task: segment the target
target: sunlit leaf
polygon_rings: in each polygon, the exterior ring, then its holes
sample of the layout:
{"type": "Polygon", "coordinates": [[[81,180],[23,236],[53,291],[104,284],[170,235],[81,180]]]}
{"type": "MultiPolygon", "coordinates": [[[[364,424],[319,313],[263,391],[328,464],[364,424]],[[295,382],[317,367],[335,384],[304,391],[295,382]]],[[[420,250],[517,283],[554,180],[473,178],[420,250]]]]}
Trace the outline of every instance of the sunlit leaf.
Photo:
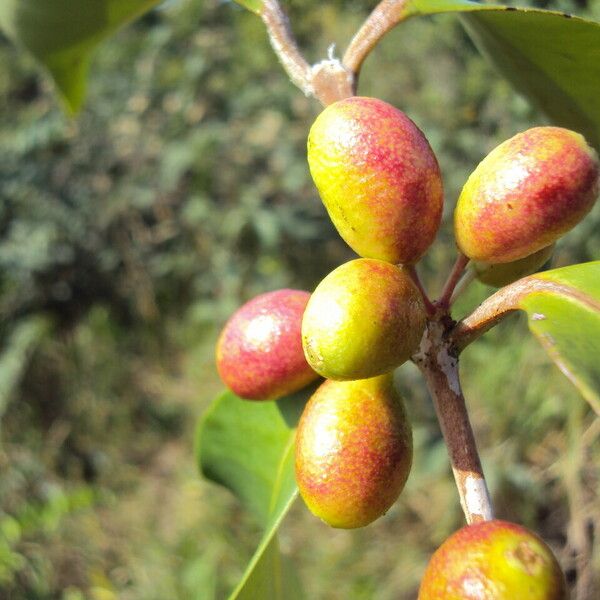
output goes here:
{"type": "Polygon", "coordinates": [[[600,23],[557,12],[492,5],[484,5],[462,0],[413,0],[407,7],[406,16],[411,16],[449,12],[460,12],[462,21],[478,48],[515,87],[546,114],[555,123],[581,132],[595,148],[600,148],[600,104],[597,100],[600,94],[600,23]]]}
{"type": "Polygon", "coordinates": [[[457,327],[456,336],[459,346],[465,346],[487,330],[508,314],[516,310],[524,310],[528,316],[528,325],[553,361],[578,389],[600,416],[600,305],[600,260],[539,273],[522,279],[500,290],[489,298],[457,327]]]}
{"type": "Polygon", "coordinates": [[[231,597],[246,599],[266,598],[281,599],[300,597],[299,589],[289,565],[278,551],[276,531],[298,495],[294,472],[294,453],[295,427],[312,387],[294,396],[274,402],[252,402],[241,400],[229,391],[217,398],[201,420],[196,437],[196,455],[201,472],[209,479],[228,488],[251,510],[264,528],[263,537],[241,581],[231,597]]]}
{"type": "Polygon", "coordinates": [[[92,52],[100,42],[124,24],[134,19],[161,1],[158,0],[3,0],[0,4],[0,27],[13,41],[29,50],[37,60],[49,70],[69,110],[75,112],[81,107],[85,93],[85,84],[92,52]]]}
{"type": "Polygon", "coordinates": [[[264,0],[234,0],[239,4],[245,8],[253,12],[259,14],[260,10],[264,0]]]}
{"type": "Polygon", "coordinates": [[[600,415],[600,261],[596,261],[549,271],[535,276],[531,279],[555,284],[555,289],[549,288],[524,294],[517,305],[528,313],[528,324],[530,329],[537,337],[551,358],[600,415]]]}

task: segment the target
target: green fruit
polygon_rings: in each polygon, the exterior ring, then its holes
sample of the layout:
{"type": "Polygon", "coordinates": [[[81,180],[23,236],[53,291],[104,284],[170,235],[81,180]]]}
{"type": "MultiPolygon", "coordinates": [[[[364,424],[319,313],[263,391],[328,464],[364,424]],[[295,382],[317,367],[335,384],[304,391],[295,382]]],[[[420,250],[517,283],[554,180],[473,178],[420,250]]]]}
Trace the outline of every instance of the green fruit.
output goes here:
{"type": "Polygon", "coordinates": [[[311,129],[308,140],[308,160],[311,174],[330,217],[341,236],[357,254],[394,263],[414,263],[422,256],[432,243],[439,228],[443,202],[442,178],[436,158],[424,135],[405,114],[383,101],[366,97],[352,97],[331,104],[319,115],[311,129]]]}
{"type": "Polygon", "coordinates": [[[393,386],[392,376],[389,374],[375,378],[350,382],[326,381],[321,385],[306,405],[297,430],[296,449],[296,478],[301,495],[311,511],[331,526],[341,528],[353,528],[365,526],[384,514],[399,496],[409,475],[412,458],[412,433],[401,398],[393,386]]]}
{"type": "Polygon", "coordinates": [[[508,263],[498,263],[494,264],[479,262],[473,262],[473,268],[475,271],[477,279],[483,283],[495,287],[502,287],[530,274],[534,273],[544,265],[551,257],[555,247],[555,243],[519,260],[508,263]]]}
{"type": "Polygon", "coordinates": [[[596,153],[578,133],[556,127],[536,127],[519,134],[499,145],[482,161],[468,179],[461,193],[454,214],[454,229],[458,247],[470,259],[491,263],[504,263],[519,260],[550,245],[579,222],[591,209],[598,195],[600,167],[596,153]]]}
{"type": "Polygon", "coordinates": [[[240,397],[253,400],[267,400],[276,399],[299,390],[318,377],[308,364],[303,354],[300,331],[303,312],[310,297],[310,293],[300,290],[282,289],[257,296],[238,309],[226,324],[217,342],[216,355],[217,368],[224,383],[240,397]]]}
{"type": "Polygon", "coordinates": [[[314,370],[325,377],[338,380],[364,379],[385,373],[406,361],[417,348],[425,327],[426,315],[422,297],[406,270],[386,262],[372,259],[357,259],[342,265],[329,274],[317,287],[307,305],[302,324],[302,340],[306,358],[314,370]]]}
{"type": "Polygon", "coordinates": [[[417,600],[564,600],[568,597],[564,577],[558,563],[548,546],[533,533],[521,526],[500,520],[493,520],[464,527],[447,539],[433,555],[426,569],[417,600]]]}

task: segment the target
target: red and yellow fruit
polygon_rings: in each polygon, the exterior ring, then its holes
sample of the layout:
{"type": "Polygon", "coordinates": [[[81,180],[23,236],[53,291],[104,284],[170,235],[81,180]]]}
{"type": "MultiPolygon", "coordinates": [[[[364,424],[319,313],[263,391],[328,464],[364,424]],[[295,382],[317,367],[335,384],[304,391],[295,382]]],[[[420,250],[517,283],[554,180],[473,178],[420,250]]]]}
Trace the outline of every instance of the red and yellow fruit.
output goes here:
{"type": "Polygon", "coordinates": [[[364,379],[385,373],[406,361],[416,349],[420,341],[425,327],[426,315],[422,297],[406,270],[386,262],[372,259],[356,259],[340,266],[323,279],[312,295],[305,312],[302,325],[302,341],[307,360],[314,370],[325,377],[338,380],[364,379]]]}
{"type": "Polygon", "coordinates": [[[471,259],[491,263],[503,263],[519,260],[550,245],[579,222],[591,209],[597,197],[599,188],[599,164],[597,155],[581,135],[566,129],[555,127],[537,127],[518,134],[497,147],[477,166],[462,190],[454,215],[455,236],[460,250],[471,259]]]}
{"type": "Polygon", "coordinates": [[[348,382],[326,381],[319,387],[306,406],[298,427],[296,445],[296,478],[301,495],[311,511],[331,526],[341,528],[353,528],[365,526],[384,514],[394,502],[404,487],[412,463],[412,434],[401,398],[394,388],[392,376],[388,374],[377,378],[348,382]]]}
{"type": "Polygon", "coordinates": [[[469,525],[455,533],[443,543],[433,555],[426,569],[417,600],[563,600],[567,598],[566,584],[558,562],[547,545],[536,535],[520,525],[498,520],[469,525]]]}
{"type": "Polygon", "coordinates": [[[239,396],[246,399],[259,400],[275,399],[297,391],[318,377],[307,363],[302,349],[301,332],[302,315],[310,297],[308,292],[298,290],[282,289],[257,296],[241,307],[227,322],[217,342],[216,357],[218,371],[224,383],[239,396]]]}
{"type": "Polygon", "coordinates": [[[353,97],[333,103],[323,111],[312,126],[308,141],[308,160],[311,173],[328,213],[341,236],[359,256],[397,263],[414,263],[424,254],[434,239],[439,227],[442,212],[443,194],[441,174],[435,156],[424,135],[406,115],[386,102],[369,97],[353,97]]]}

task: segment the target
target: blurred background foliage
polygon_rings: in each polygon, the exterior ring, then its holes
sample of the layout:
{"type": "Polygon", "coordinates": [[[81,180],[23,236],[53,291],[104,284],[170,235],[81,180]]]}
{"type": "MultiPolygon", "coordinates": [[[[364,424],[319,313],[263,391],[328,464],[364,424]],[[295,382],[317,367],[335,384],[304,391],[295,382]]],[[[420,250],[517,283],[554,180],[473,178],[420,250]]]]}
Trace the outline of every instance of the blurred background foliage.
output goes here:
{"type": "MultiPolygon", "coordinates": [[[[239,304],[257,293],[285,286],[312,289],[329,270],[353,256],[333,231],[309,178],[305,157],[305,135],[319,107],[291,86],[275,59],[259,19],[226,1],[169,1],[105,43],[95,57],[87,105],[75,121],[63,115],[48,81],[29,58],[0,37],[0,597],[10,599],[223,599],[240,575],[259,537],[258,527],[227,492],[198,479],[191,445],[195,421],[221,387],[213,363],[213,347],[220,325],[239,304]]],[[[599,449],[600,423],[515,319],[499,327],[466,352],[463,365],[466,394],[500,517],[522,522],[542,534],[558,554],[578,600],[598,599],[600,563],[599,449]]],[[[433,410],[416,370],[407,365],[397,375],[415,425],[416,459],[406,492],[385,517],[363,531],[333,531],[296,506],[280,533],[283,550],[294,560],[311,599],[413,599],[426,561],[437,545],[461,523],[460,509],[433,410]]],[[[427,134],[445,173],[447,218],[467,174],[493,146],[522,129],[544,122],[479,56],[454,17],[412,20],[393,31],[366,62],[359,92],[388,100],[407,112],[427,134]]],[[[354,0],[289,0],[285,4],[300,42],[312,61],[322,58],[333,41],[341,51],[372,4],[354,0]]],[[[597,210],[559,244],[554,265],[600,258],[600,214],[597,210]]],[[[419,268],[434,295],[454,258],[448,218],[438,240],[419,268]]],[[[600,19],[600,5],[592,0],[549,0],[528,3],[600,19]]],[[[491,291],[476,284],[456,308],[461,315],[491,291]]]]}

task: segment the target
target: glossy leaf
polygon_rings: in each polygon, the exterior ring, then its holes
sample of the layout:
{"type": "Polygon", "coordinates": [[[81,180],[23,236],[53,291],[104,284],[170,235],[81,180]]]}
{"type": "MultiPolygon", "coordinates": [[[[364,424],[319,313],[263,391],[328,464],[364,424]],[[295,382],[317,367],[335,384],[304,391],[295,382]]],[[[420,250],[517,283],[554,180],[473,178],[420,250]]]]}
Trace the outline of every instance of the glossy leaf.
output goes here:
{"type": "Polygon", "coordinates": [[[84,98],[86,78],[92,53],[97,45],[121,26],[137,17],[161,1],[159,0],[3,0],[0,4],[0,27],[13,41],[29,50],[37,60],[49,70],[69,110],[75,113],[80,107],[84,98]]]}
{"type": "Polygon", "coordinates": [[[240,583],[230,598],[248,599],[261,598],[297,598],[299,591],[288,566],[278,550],[276,532],[298,494],[294,472],[294,451],[295,429],[304,405],[313,387],[294,396],[274,402],[251,402],[242,400],[228,391],[215,400],[200,422],[196,440],[196,455],[201,472],[209,479],[228,488],[251,510],[264,528],[263,537],[240,583]]]}
{"type": "Polygon", "coordinates": [[[600,261],[575,265],[542,273],[531,277],[532,281],[546,282],[556,286],[526,293],[519,299],[518,307],[527,312],[529,329],[535,334],[550,357],[590,403],[600,416],[600,261]]]}
{"type": "Polygon", "coordinates": [[[587,20],[557,12],[532,9],[521,9],[497,5],[483,5],[463,0],[414,0],[407,6],[406,17],[449,12],[460,12],[462,21],[478,48],[515,87],[546,114],[554,123],[581,132],[595,148],[600,148],[600,104],[597,100],[600,90],[600,23],[587,20]]]}
{"type": "Polygon", "coordinates": [[[524,310],[528,315],[528,326],[538,339],[550,357],[600,415],[600,304],[600,260],[539,273],[522,279],[501,289],[482,303],[472,314],[459,323],[455,332],[455,342],[463,348],[493,326],[504,317],[515,310],[524,310]]]}
{"type": "Polygon", "coordinates": [[[240,5],[254,13],[259,14],[264,0],[234,0],[240,5]]]}

